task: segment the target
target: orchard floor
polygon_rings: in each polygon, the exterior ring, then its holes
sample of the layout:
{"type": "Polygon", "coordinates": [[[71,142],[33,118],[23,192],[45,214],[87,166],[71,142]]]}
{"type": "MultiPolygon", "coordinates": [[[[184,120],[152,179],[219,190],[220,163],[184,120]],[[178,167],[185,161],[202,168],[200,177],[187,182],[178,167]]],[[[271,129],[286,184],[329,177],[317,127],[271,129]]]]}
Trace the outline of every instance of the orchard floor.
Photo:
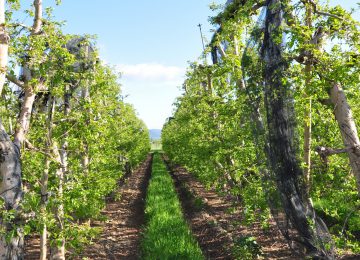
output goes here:
{"type": "Polygon", "coordinates": [[[164,159],[173,178],[181,201],[184,213],[199,244],[204,254],[207,259],[234,259],[232,247],[236,238],[250,236],[255,237],[257,242],[261,247],[264,259],[303,259],[293,254],[293,253],[286,242],[276,228],[274,223],[271,223],[270,229],[265,232],[258,223],[248,226],[240,225],[243,218],[240,207],[231,212],[229,209],[233,208],[235,202],[234,198],[220,196],[216,192],[207,189],[183,168],[169,163],[165,156],[164,159]]]}
{"type": "MultiPolygon", "coordinates": [[[[206,259],[235,259],[232,247],[236,238],[250,236],[255,237],[257,242],[261,247],[263,254],[261,259],[287,259],[291,260],[302,259],[294,254],[276,227],[272,222],[267,232],[262,229],[260,223],[256,223],[250,226],[245,226],[241,224],[243,216],[241,207],[235,207],[235,210],[230,211],[235,202],[234,198],[221,196],[215,192],[206,188],[183,168],[176,165],[171,165],[164,155],[163,159],[173,179],[182,207],[184,216],[201,248],[206,259]]],[[[152,157],[150,154],[145,162],[129,176],[124,178],[115,194],[115,199],[109,199],[103,212],[107,221],[96,221],[90,224],[103,228],[101,235],[77,257],[68,257],[68,259],[110,260],[125,259],[140,259],[140,247],[142,232],[146,224],[144,213],[146,191],[151,175],[152,157]]],[[[39,238],[34,237],[26,239],[26,260],[39,259],[39,238]]],[[[346,259],[360,259],[349,255],[346,259]]]]}
{"type": "MultiPolygon", "coordinates": [[[[102,222],[94,222],[93,225],[101,227],[103,231],[98,239],[94,240],[92,245],[86,248],[82,254],[75,259],[88,259],[96,260],[105,259],[115,260],[120,259],[139,259],[141,232],[144,225],[144,211],[146,191],[151,172],[151,168],[152,156],[149,155],[146,161],[135,171],[120,184],[117,192],[120,196],[114,195],[115,199],[110,199],[102,213],[106,216],[106,221],[102,222]]],[[[39,259],[39,240],[33,237],[32,240],[26,242],[26,254],[25,259],[39,259]]],[[[75,258],[71,257],[70,260],[75,258]]]]}

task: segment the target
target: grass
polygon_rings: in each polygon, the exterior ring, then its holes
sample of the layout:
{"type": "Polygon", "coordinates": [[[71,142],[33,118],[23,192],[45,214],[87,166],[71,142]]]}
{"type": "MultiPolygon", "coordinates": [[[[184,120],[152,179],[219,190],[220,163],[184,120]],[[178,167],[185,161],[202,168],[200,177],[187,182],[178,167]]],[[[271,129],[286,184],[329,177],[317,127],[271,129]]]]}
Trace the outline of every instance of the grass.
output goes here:
{"type": "Polygon", "coordinates": [[[151,150],[154,151],[158,151],[162,150],[162,145],[161,140],[151,140],[151,150]]]}
{"type": "Polygon", "coordinates": [[[179,201],[171,178],[165,166],[160,157],[159,153],[155,153],[154,156],[152,170],[152,175],[148,189],[146,200],[146,204],[145,213],[147,222],[142,243],[143,259],[204,259],[201,250],[193,237],[187,224],[184,219],[179,201]]]}

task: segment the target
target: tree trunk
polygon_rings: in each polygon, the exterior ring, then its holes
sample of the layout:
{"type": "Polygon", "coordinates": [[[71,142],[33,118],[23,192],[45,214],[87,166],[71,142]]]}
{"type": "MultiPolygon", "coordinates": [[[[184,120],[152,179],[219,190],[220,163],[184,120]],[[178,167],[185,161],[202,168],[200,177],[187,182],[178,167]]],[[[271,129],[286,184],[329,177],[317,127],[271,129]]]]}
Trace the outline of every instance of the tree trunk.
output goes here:
{"type": "MultiPolygon", "coordinates": [[[[87,106],[87,107],[84,111],[84,113],[86,117],[86,126],[90,125],[91,111],[92,113],[90,106],[91,100],[89,87],[87,81],[86,84],[85,82],[86,86],[83,87],[81,95],[83,100],[87,106]]],[[[89,154],[89,146],[87,141],[86,136],[82,142],[82,162],[81,160],[83,170],[85,175],[88,175],[89,171],[89,165],[90,161],[89,154]]]]}
{"type": "Polygon", "coordinates": [[[40,33],[42,26],[42,0],[34,0],[35,14],[33,26],[32,30],[32,34],[36,34],[40,33]]]}
{"type": "MultiPolygon", "coordinates": [[[[63,199],[63,193],[64,175],[64,171],[67,169],[63,166],[55,172],[58,179],[59,185],[58,183],[58,188],[57,195],[60,202],[60,203],[56,209],[55,214],[55,215],[57,219],[57,223],[61,232],[64,230],[64,206],[62,201],[63,199]]],[[[60,241],[55,241],[55,243],[51,249],[51,254],[50,259],[53,260],[65,260],[65,239],[60,234],[60,241]]],[[[60,157],[62,157],[61,154],[60,157]]]]}
{"type": "MultiPolygon", "coordinates": [[[[20,153],[21,146],[25,139],[25,136],[29,128],[30,117],[35,95],[33,90],[30,87],[25,89],[25,98],[22,106],[17,128],[15,135],[14,142],[11,141],[1,122],[0,123],[0,195],[4,202],[4,210],[15,210],[15,214],[18,214],[19,206],[23,194],[22,190],[21,171],[20,153]]],[[[23,259],[23,234],[21,226],[17,223],[19,216],[16,215],[12,223],[6,223],[0,218],[0,226],[4,231],[9,232],[16,226],[16,231],[10,241],[7,241],[3,235],[0,239],[0,259],[12,260],[23,259]]],[[[0,93],[1,93],[5,82],[7,61],[8,57],[8,47],[10,38],[5,29],[5,0],[0,0],[0,93]]],[[[42,16],[41,0],[35,0],[34,3],[36,14],[33,27],[33,33],[39,33],[41,26],[41,14],[42,16]]]]}
{"type": "Polygon", "coordinates": [[[294,107],[294,103],[290,84],[287,80],[287,72],[289,65],[284,59],[282,46],[284,37],[283,25],[284,19],[283,1],[279,0],[270,0],[268,4],[265,23],[265,31],[263,47],[263,53],[265,65],[265,105],[267,113],[268,131],[269,153],[268,158],[271,166],[271,170],[274,174],[282,205],[288,219],[297,232],[300,238],[301,244],[305,246],[309,254],[325,258],[330,258],[322,245],[330,241],[318,241],[323,237],[318,237],[314,230],[313,225],[317,227],[317,219],[314,211],[311,207],[307,209],[301,195],[299,187],[299,179],[302,174],[302,171],[297,160],[294,129],[295,129],[294,107]]]}
{"type": "Polygon", "coordinates": [[[304,199],[310,199],[311,179],[311,157],[312,129],[312,125],[311,127],[312,121],[312,102],[311,98],[310,98],[306,108],[305,107],[304,120],[304,171],[304,199]]]}
{"type": "MultiPolygon", "coordinates": [[[[0,201],[4,203],[2,210],[17,210],[22,196],[21,170],[19,146],[16,146],[10,139],[1,121],[0,122],[0,196],[2,200],[0,201]]],[[[5,0],[0,0],[0,95],[2,92],[5,81],[8,58],[8,49],[10,37],[6,31],[5,24],[6,24],[5,15],[5,0]]],[[[22,230],[19,228],[16,235],[11,238],[10,242],[6,241],[4,236],[0,236],[0,259],[12,259],[10,260],[21,259],[23,256],[23,245],[22,230]]],[[[10,223],[4,222],[0,216],[0,229],[6,232],[11,231],[14,223],[10,223]]]]}
{"type": "MultiPolygon", "coordinates": [[[[57,196],[60,203],[55,212],[55,215],[57,219],[58,225],[60,230],[63,231],[64,227],[64,213],[63,196],[64,178],[68,171],[68,134],[66,131],[63,136],[63,142],[61,146],[60,152],[56,155],[58,161],[60,162],[61,168],[57,170],[56,175],[58,179],[58,191],[57,196]]],[[[65,260],[65,238],[61,237],[61,242],[55,244],[51,251],[51,260],[65,260]]],[[[70,113],[70,102],[71,94],[69,88],[70,87],[66,87],[64,97],[64,117],[67,118],[70,113]]],[[[53,149],[58,151],[60,149],[53,149]]]]}
{"type": "MultiPolygon", "coordinates": [[[[310,84],[311,80],[311,75],[312,63],[307,62],[305,66],[304,72],[305,76],[305,100],[309,99],[308,100],[308,104],[305,105],[304,122],[304,169],[303,168],[304,174],[304,191],[303,198],[307,200],[309,205],[311,202],[310,196],[311,182],[311,154],[312,132],[312,99],[307,90],[310,84]]],[[[309,29],[312,28],[312,13],[313,9],[310,3],[306,3],[306,25],[309,29]]]]}
{"type": "MultiPolygon", "coordinates": [[[[50,160],[48,156],[46,156],[45,161],[45,166],[43,174],[41,180],[41,200],[40,213],[42,216],[46,215],[46,207],[48,199],[48,189],[47,191],[48,184],[48,180],[50,164],[50,160]]],[[[46,221],[44,221],[41,233],[40,240],[40,260],[46,260],[47,258],[47,226],[45,222],[46,221]]],[[[50,152],[50,149],[47,149],[48,152],[50,152]]]]}
{"type": "Polygon", "coordinates": [[[32,87],[26,87],[24,101],[23,101],[18,122],[17,127],[14,138],[14,142],[17,146],[21,147],[25,139],[25,137],[29,129],[30,122],[32,109],[34,104],[36,94],[35,93],[32,87]]]}
{"type": "MultiPolygon", "coordinates": [[[[43,217],[46,213],[46,206],[48,202],[48,185],[49,173],[50,165],[51,161],[49,157],[52,151],[51,146],[52,148],[52,138],[53,124],[53,120],[55,109],[55,98],[51,97],[49,99],[48,115],[47,122],[47,135],[45,144],[46,148],[45,168],[41,180],[41,206],[40,212],[43,217]]],[[[44,220],[40,241],[40,260],[47,260],[47,226],[44,220]]]]}
{"type": "Polygon", "coordinates": [[[348,150],[348,154],[351,168],[356,180],[357,188],[359,196],[360,194],[360,143],[356,126],[355,122],[353,118],[352,112],[342,88],[340,84],[336,83],[335,82],[330,92],[330,100],[334,106],[334,110],[335,118],[338,123],[342,137],[345,148],[352,148],[348,150]]]}
{"type": "MultiPolygon", "coordinates": [[[[20,152],[19,147],[12,142],[6,132],[1,122],[0,123],[0,178],[1,182],[0,189],[0,195],[4,203],[3,210],[10,211],[8,210],[13,210],[17,211],[22,197],[21,169],[20,158],[20,152]]],[[[17,230],[10,242],[6,241],[4,235],[0,239],[0,259],[22,259],[23,241],[22,232],[21,228],[17,228],[17,230]]],[[[11,223],[4,222],[0,217],[0,228],[9,233],[13,229],[13,225],[16,225],[16,221],[11,223]]]]}
{"type": "Polygon", "coordinates": [[[1,95],[5,81],[7,68],[8,58],[8,50],[10,38],[7,32],[6,33],[5,22],[6,24],[5,15],[5,0],[0,0],[0,95],[1,95]]]}
{"type": "Polygon", "coordinates": [[[63,195],[64,177],[67,170],[67,151],[62,149],[66,148],[67,143],[65,140],[60,150],[58,144],[54,143],[53,146],[53,152],[55,155],[56,161],[62,166],[56,170],[56,176],[58,180],[57,198],[60,202],[58,206],[54,209],[54,214],[57,220],[57,224],[60,231],[60,239],[55,240],[51,250],[50,260],[65,260],[65,240],[61,233],[64,229],[64,214],[63,195]]]}

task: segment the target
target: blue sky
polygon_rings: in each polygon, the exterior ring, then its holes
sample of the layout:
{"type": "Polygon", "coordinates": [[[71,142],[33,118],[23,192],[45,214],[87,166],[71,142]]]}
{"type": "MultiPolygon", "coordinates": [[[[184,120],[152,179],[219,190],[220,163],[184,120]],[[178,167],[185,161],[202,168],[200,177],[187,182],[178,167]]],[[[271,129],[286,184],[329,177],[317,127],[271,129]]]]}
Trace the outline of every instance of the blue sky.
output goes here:
{"type": "MultiPolygon", "coordinates": [[[[54,14],[57,20],[66,20],[64,30],[68,33],[97,35],[101,58],[107,63],[115,67],[118,71],[123,73],[120,83],[122,84],[123,94],[127,96],[126,101],[133,104],[139,115],[145,122],[149,128],[161,128],[167,117],[172,114],[172,103],[181,93],[179,88],[182,84],[188,61],[195,61],[201,53],[202,47],[198,24],[202,24],[205,37],[210,40],[212,27],[208,21],[208,17],[213,15],[208,6],[212,2],[224,4],[226,0],[152,0],[104,0],[100,1],[90,0],[62,0],[62,5],[55,7],[54,14]]],[[[355,6],[356,0],[331,0],[330,4],[340,4],[346,7],[355,6]]],[[[56,0],[44,0],[44,5],[52,5],[56,0]]],[[[23,0],[25,8],[31,1],[23,0]]],[[[356,18],[359,19],[359,11],[356,18]]]]}
{"type": "Polygon", "coordinates": [[[123,94],[127,96],[126,101],[133,104],[139,115],[145,122],[149,128],[161,128],[166,118],[172,114],[172,104],[180,92],[179,88],[184,80],[184,75],[188,62],[196,60],[201,53],[202,48],[199,30],[197,24],[201,23],[205,34],[210,38],[211,34],[208,19],[212,14],[208,7],[210,3],[217,1],[205,0],[184,0],[180,1],[158,0],[153,1],[139,0],[106,0],[100,1],[78,0],[74,1],[63,0],[61,5],[55,8],[54,14],[57,19],[67,21],[65,31],[71,33],[79,33],[96,34],[98,38],[98,45],[102,59],[123,73],[120,81],[123,86],[123,94]]]}

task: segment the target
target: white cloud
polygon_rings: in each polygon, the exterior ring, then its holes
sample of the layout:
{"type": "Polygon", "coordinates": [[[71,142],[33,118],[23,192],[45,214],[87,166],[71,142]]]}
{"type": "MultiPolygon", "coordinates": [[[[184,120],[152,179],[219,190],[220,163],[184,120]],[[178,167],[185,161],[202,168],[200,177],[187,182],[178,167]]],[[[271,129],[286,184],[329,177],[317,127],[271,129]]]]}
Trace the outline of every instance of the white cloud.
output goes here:
{"type": "Polygon", "coordinates": [[[185,74],[185,69],[180,67],[174,66],[166,66],[161,64],[155,63],[142,63],[140,64],[121,64],[117,65],[118,72],[121,72],[124,78],[130,80],[143,80],[160,81],[182,82],[185,74]]]}
{"type": "Polygon", "coordinates": [[[179,87],[183,83],[186,70],[185,68],[174,66],[168,66],[157,63],[142,63],[138,64],[120,64],[115,67],[122,75],[120,81],[122,85],[122,94],[126,97],[125,101],[133,104],[138,113],[139,117],[142,118],[149,128],[161,128],[167,117],[171,115],[173,101],[181,94],[179,87]]]}

